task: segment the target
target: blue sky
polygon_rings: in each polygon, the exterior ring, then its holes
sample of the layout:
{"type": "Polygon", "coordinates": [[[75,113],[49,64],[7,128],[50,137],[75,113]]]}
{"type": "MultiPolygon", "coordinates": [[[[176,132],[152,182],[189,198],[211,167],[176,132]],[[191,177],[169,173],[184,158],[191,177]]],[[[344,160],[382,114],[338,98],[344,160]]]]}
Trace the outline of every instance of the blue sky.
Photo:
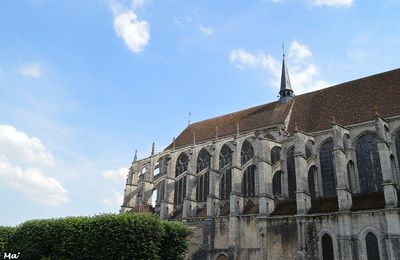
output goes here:
{"type": "Polygon", "coordinates": [[[196,121],[276,100],[282,53],[281,43],[285,42],[285,49],[293,88],[296,94],[303,93],[399,67],[400,54],[400,3],[396,0],[257,0],[250,1],[103,0],[5,0],[0,3],[0,202],[0,225],[14,225],[28,219],[78,215],[91,215],[104,212],[118,212],[126,174],[136,148],[140,159],[149,155],[152,142],[156,142],[156,150],[160,151],[187,125],[188,113],[192,113],[191,121],[196,121]]]}

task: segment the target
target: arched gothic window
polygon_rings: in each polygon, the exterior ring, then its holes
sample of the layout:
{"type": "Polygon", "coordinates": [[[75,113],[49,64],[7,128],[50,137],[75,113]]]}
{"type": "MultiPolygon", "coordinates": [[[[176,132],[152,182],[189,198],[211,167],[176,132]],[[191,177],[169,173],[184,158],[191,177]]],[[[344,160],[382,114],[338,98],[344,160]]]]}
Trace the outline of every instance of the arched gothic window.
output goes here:
{"type": "Polygon", "coordinates": [[[315,176],[317,171],[317,167],[314,165],[310,167],[308,173],[308,183],[309,191],[311,195],[312,198],[314,198],[316,197],[315,182],[315,176]]]}
{"type": "Polygon", "coordinates": [[[231,191],[231,170],[230,166],[232,165],[232,155],[233,151],[229,148],[230,147],[226,144],[222,146],[219,158],[219,167],[221,172],[220,183],[220,198],[223,199],[228,199],[231,191]]]}
{"type": "Polygon", "coordinates": [[[220,198],[223,199],[228,199],[231,191],[231,169],[227,169],[221,176],[220,183],[220,198]]]}
{"type": "Polygon", "coordinates": [[[242,166],[246,163],[251,159],[252,159],[254,155],[254,151],[253,147],[249,141],[247,140],[246,139],[243,143],[241,151],[241,164],[242,166]]]}
{"type": "Polygon", "coordinates": [[[289,150],[287,154],[287,165],[288,185],[288,191],[289,199],[296,199],[296,193],[295,195],[296,187],[296,172],[295,165],[294,150],[293,148],[289,150]]]}
{"type": "Polygon", "coordinates": [[[220,170],[224,168],[227,166],[231,165],[232,161],[232,155],[233,151],[229,148],[229,146],[225,144],[226,145],[223,145],[220,152],[219,161],[219,166],[220,170]]]}
{"type": "Polygon", "coordinates": [[[281,186],[282,178],[282,171],[279,171],[275,173],[272,180],[272,185],[273,195],[282,195],[282,184],[281,186]]]}
{"type": "Polygon", "coordinates": [[[246,197],[255,196],[255,172],[256,166],[254,165],[249,165],[244,172],[242,180],[242,194],[246,197]]]}
{"type": "Polygon", "coordinates": [[[324,143],[321,147],[320,152],[320,165],[322,181],[323,195],[323,197],[332,197],[336,196],[336,180],[333,161],[333,141],[330,137],[330,139],[324,143]]]}
{"type": "Polygon", "coordinates": [[[353,161],[349,161],[347,165],[347,176],[350,190],[352,190],[356,187],[355,186],[353,182],[354,177],[355,173],[355,169],[353,161]]]}
{"type": "Polygon", "coordinates": [[[186,153],[181,153],[178,158],[176,164],[176,168],[175,175],[176,177],[183,173],[187,171],[188,167],[189,158],[186,153]]]}
{"type": "Polygon", "coordinates": [[[306,143],[305,148],[306,155],[306,159],[308,159],[312,156],[313,142],[310,140],[309,139],[306,143]]]}
{"type": "Polygon", "coordinates": [[[174,204],[182,204],[186,193],[186,176],[183,176],[185,177],[178,179],[180,180],[175,181],[174,190],[174,204]]]}
{"type": "Polygon", "coordinates": [[[322,252],[323,260],[334,260],[334,255],[333,244],[331,236],[327,234],[324,234],[322,237],[322,252]]]}
{"type": "Polygon", "coordinates": [[[395,139],[395,143],[397,155],[398,164],[400,165],[400,131],[399,131],[396,136],[395,139]]]}
{"type": "Polygon", "coordinates": [[[370,260],[380,260],[379,247],[377,237],[372,233],[370,232],[366,235],[365,240],[367,255],[367,259],[370,260]]]}
{"type": "Polygon", "coordinates": [[[280,156],[281,148],[277,146],[276,146],[271,149],[271,164],[273,165],[279,161],[280,161],[280,156]]]}
{"type": "Polygon", "coordinates": [[[209,195],[209,172],[207,172],[198,177],[198,179],[196,187],[196,200],[200,202],[203,202],[207,200],[207,196],[209,195]]]}
{"type": "Polygon", "coordinates": [[[207,168],[210,168],[211,156],[209,152],[205,149],[203,147],[199,153],[197,160],[197,173],[198,173],[207,168]]]}
{"type": "Polygon", "coordinates": [[[377,138],[375,134],[371,133],[366,133],[358,139],[355,150],[357,162],[358,172],[360,183],[360,188],[362,193],[367,193],[379,191],[383,191],[382,184],[382,174],[377,144],[377,138]]]}

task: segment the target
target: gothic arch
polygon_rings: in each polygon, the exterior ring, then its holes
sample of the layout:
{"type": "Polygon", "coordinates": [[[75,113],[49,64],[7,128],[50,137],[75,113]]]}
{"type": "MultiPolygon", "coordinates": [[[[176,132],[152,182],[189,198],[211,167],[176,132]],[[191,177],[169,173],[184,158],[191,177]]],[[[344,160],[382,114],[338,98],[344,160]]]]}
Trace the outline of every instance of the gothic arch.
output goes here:
{"type": "Polygon", "coordinates": [[[281,147],[277,146],[274,146],[271,150],[271,164],[274,165],[281,160],[281,156],[280,155],[281,151],[281,147]]]}
{"type": "Polygon", "coordinates": [[[325,228],[320,231],[319,234],[318,249],[319,247],[319,259],[326,260],[332,260],[336,259],[338,250],[337,239],[337,238],[336,234],[329,229],[325,228]]]}
{"type": "Polygon", "coordinates": [[[211,164],[211,155],[209,151],[205,148],[202,148],[198,154],[196,164],[196,172],[197,174],[206,169],[209,169],[211,164]]]}
{"type": "Polygon", "coordinates": [[[272,187],[273,195],[281,196],[282,194],[282,171],[278,170],[280,171],[275,172],[272,179],[272,187]]]}
{"type": "Polygon", "coordinates": [[[368,193],[375,192],[383,190],[382,185],[382,172],[377,144],[377,138],[376,134],[369,132],[365,132],[356,139],[355,145],[355,149],[357,165],[361,193],[368,193]]]}
{"type": "Polygon", "coordinates": [[[188,169],[189,157],[187,153],[186,152],[182,152],[178,157],[176,161],[175,168],[175,176],[177,177],[182,174],[186,172],[188,169]]]}
{"type": "Polygon", "coordinates": [[[376,228],[371,226],[368,226],[362,230],[358,235],[358,241],[360,241],[360,247],[363,256],[365,256],[365,259],[370,260],[376,260],[385,259],[384,256],[384,252],[385,247],[384,242],[384,237],[382,233],[378,232],[376,228]],[[369,239],[373,238],[371,234],[376,238],[375,242],[376,240],[377,245],[374,246],[374,248],[369,248],[367,247],[372,245],[372,243],[367,245],[367,237],[369,234],[369,239]],[[376,253],[376,247],[378,250],[378,254],[373,254],[376,253]],[[375,257],[378,256],[379,258],[375,257]]]}
{"type": "Polygon", "coordinates": [[[254,148],[251,142],[247,139],[242,143],[241,150],[241,165],[243,166],[247,163],[252,159],[253,159],[255,152],[254,148]]]}
{"type": "Polygon", "coordinates": [[[219,187],[219,194],[221,199],[229,199],[229,195],[231,191],[232,187],[232,172],[231,174],[232,158],[233,150],[227,145],[229,144],[224,144],[221,148],[219,155],[219,168],[220,172],[219,187]]]}
{"type": "Polygon", "coordinates": [[[322,183],[322,193],[323,197],[336,197],[336,176],[334,168],[333,155],[333,139],[331,138],[326,139],[321,145],[319,150],[320,168],[322,183]]]}

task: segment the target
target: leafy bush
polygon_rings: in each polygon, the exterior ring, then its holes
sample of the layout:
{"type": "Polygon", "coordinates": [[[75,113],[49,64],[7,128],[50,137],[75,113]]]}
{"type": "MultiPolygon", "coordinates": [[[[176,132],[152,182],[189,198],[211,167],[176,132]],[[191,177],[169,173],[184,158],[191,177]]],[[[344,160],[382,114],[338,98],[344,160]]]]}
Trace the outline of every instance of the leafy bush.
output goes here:
{"type": "Polygon", "coordinates": [[[15,228],[11,227],[8,227],[0,226],[0,253],[1,257],[4,253],[5,251],[6,244],[9,239],[13,234],[15,232],[15,228]]]}
{"type": "Polygon", "coordinates": [[[188,228],[180,223],[160,221],[156,216],[145,214],[123,214],[117,215],[106,214],[93,217],[71,217],[58,219],[36,220],[28,221],[18,226],[13,234],[9,236],[6,245],[7,252],[21,252],[20,259],[124,259],[181,259],[187,247],[186,238],[190,232],[188,228]]]}

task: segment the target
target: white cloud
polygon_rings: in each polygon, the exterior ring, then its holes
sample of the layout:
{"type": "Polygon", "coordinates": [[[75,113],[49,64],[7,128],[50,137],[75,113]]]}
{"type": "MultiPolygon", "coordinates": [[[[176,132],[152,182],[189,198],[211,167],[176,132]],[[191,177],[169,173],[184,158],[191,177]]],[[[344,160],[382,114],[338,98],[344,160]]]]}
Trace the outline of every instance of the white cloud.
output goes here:
{"type": "Polygon", "coordinates": [[[23,75],[29,77],[37,78],[41,78],[43,75],[43,71],[41,65],[38,63],[34,63],[30,64],[25,64],[19,67],[18,71],[23,75]]]}
{"type": "MultiPolygon", "coordinates": [[[[317,66],[311,61],[312,53],[307,46],[296,41],[295,41],[290,44],[288,59],[287,60],[290,79],[293,89],[296,94],[300,94],[324,88],[330,85],[328,82],[319,79],[319,71],[317,66]]],[[[281,73],[281,62],[273,58],[270,54],[266,54],[260,51],[256,53],[252,53],[242,49],[235,50],[232,50],[230,54],[230,62],[236,65],[238,69],[242,70],[249,69],[256,69],[260,68],[267,72],[272,77],[270,82],[277,90],[279,88],[281,73]]]]}
{"type": "Polygon", "coordinates": [[[113,13],[114,17],[114,30],[117,36],[123,39],[126,45],[131,51],[135,53],[141,53],[148,44],[150,39],[150,25],[147,21],[143,21],[139,20],[137,16],[133,10],[126,8],[117,2],[115,1],[110,2],[110,7],[113,13]]]}
{"type": "Polygon", "coordinates": [[[107,179],[111,180],[115,182],[122,183],[125,181],[128,174],[129,170],[128,168],[119,168],[121,169],[113,170],[109,170],[102,172],[103,177],[107,179]]]}
{"type": "Polygon", "coordinates": [[[123,199],[123,192],[118,191],[114,189],[112,189],[110,197],[103,199],[103,203],[108,206],[112,207],[116,207],[118,208],[122,205],[123,199]]]}
{"type": "Polygon", "coordinates": [[[311,1],[312,5],[319,6],[337,7],[341,7],[350,6],[353,2],[353,0],[313,0],[311,1]]]}
{"type": "Polygon", "coordinates": [[[45,148],[39,139],[27,136],[25,133],[18,131],[12,126],[4,125],[0,125],[0,181],[5,183],[21,192],[26,199],[33,201],[37,203],[52,206],[56,206],[69,202],[67,191],[58,180],[53,177],[47,176],[44,172],[50,167],[54,166],[55,162],[51,152],[45,148]]]}
{"type": "Polygon", "coordinates": [[[198,28],[198,30],[208,36],[212,35],[214,31],[212,27],[208,27],[203,25],[199,25],[198,28]]]}
{"type": "Polygon", "coordinates": [[[144,7],[145,5],[148,1],[149,0],[132,0],[132,5],[133,9],[138,9],[144,7]]]}

